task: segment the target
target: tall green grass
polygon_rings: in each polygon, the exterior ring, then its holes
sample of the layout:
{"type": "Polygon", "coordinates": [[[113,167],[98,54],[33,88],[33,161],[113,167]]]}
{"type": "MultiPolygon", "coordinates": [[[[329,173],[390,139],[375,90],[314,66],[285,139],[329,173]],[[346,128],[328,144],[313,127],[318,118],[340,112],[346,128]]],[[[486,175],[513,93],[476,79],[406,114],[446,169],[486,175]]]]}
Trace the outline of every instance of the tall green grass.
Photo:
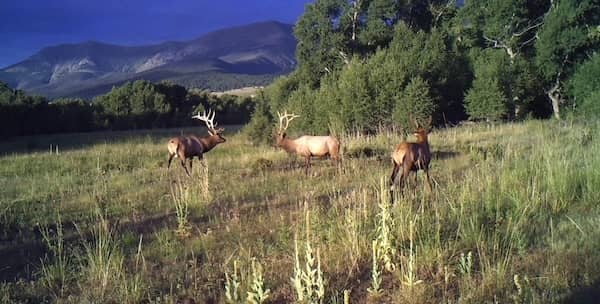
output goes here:
{"type": "Polygon", "coordinates": [[[4,302],[115,303],[207,301],[224,302],[232,298],[235,274],[237,300],[253,302],[296,302],[302,297],[303,302],[439,303],[526,302],[538,303],[584,301],[588,290],[594,291],[600,279],[595,270],[600,264],[600,206],[600,166],[598,125],[550,121],[532,121],[503,125],[478,125],[436,130],[429,137],[434,156],[432,163],[433,191],[427,191],[422,173],[408,181],[407,190],[390,205],[386,185],[392,168],[389,156],[394,145],[404,139],[398,134],[385,130],[374,136],[343,134],[344,158],[341,170],[329,161],[315,161],[308,177],[299,162],[272,147],[255,147],[241,134],[228,135],[227,142],[205,155],[208,169],[197,164],[191,179],[178,166],[166,169],[168,132],[130,134],[113,141],[101,136],[78,146],[68,137],[53,136],[52,142],[66,149],[0,156],[0,183],[0,256],[35,245],[44,249],[19,256],[12,272],[0,286],[4,302]]]}

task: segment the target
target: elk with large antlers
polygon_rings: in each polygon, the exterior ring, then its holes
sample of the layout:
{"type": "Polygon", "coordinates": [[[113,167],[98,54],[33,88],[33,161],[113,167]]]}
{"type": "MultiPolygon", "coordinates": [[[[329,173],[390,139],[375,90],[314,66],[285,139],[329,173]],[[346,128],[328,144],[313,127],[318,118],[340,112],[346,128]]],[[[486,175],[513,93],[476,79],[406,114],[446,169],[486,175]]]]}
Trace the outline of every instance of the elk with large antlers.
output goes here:
{"type": "Polygon", "coordinates": [[[431,125],[432,119],[430,117],[427,127],[422,127],[411,117],[412,122],[416,128],[414,135],[416,138],[416,142],[403,142],[396,146],[396,147],[392,153],[392,159],[394,166],[390,181],[390,196],[393,203],[393,193],[395,181],[398,173],[402,168],[402,173],[400,177],[400,189],[402,190],[404,183],[409,174],[414,171],[416,176],[417,170],[422,170],[425,172],[427,184],[430,191],[432,187],[429,172],[429,166],[431,159],[431,154],[428,141],[428,134],[431,130],[431,125]]]}
{"type": "Polygon", "coordinates": [[[224,130],[223,128],[216,128],[216,124],[214,122],[215,112],[209,110],[208,115],[205,110],[201,116],[199,113],[191,118],[200,119],[198,120],[204,121],[208,129],[209,136],[201,138],[194,135],[181,136],[170,139],[167,146],[169,155],[168,166],[169,169],[173,157],[178,157],[188,176],[191,176],[186,165],[186,159],[189,159],[189,167],[192,171],[192,161],[195,156],[201,161],[203,160],[203,154],[208,152],[217,145],[226,141],[221,135],[224,130]]]}
{"type": "Polygon", "coordinates": [[[322,157],[329,156],[334,161],[338,163],[340,162],[340,143],[334,136],[302,136],[296,139],[288,139],[285,132],[289,125],[290,121],[300,116],[299,115],[289,114],[286,111],[283,115],[278,112],[279,120],[279,126],[276,138],[276,146],[280,147],[289,153],[293,153],[297,154],[305,159],[305,172],[307,175],[309,170],[311,157],[322,157]]]}

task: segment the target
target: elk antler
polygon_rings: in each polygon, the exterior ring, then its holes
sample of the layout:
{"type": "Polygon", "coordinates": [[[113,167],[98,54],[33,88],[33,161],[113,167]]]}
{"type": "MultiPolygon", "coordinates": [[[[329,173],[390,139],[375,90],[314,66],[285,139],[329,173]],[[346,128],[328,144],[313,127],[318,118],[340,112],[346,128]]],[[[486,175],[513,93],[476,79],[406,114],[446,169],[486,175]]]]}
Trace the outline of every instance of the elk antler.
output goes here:
{"type": "Polygon", "coordinates": [[[279,112],[277,112],[277,113],[279,117],[279,133],[286,131],[289,125],[289,122],[295,118],[300,117],[299,115],[293,114],[288,114],[286,110],[283,115],[279,112]],[[284,124],[284,119],[285,121],[285,127],[284,124]]]}
{"type": "Polygon", "coordinates": [[[417,120],[416,121],[411,113],[409,116],[409,118],[410,120],[417,130],[418,129],[420,128],[420,125],[417,120]]]}
{"type": "Polygon", "coordinates": [[[201,116],[199,112],[198,114],[192,117],[193,118],[198,119],[205,122],[206,125],[209,130],[210,135],[218,134],[224,131],[224,129],[222,128],[216,129],[216,123],[214,123],[215,114],[217,113],[213,112],[215,111],[209,110],[208,115],[205,110],[201,116]]]}
{"type": "Polygon", "coordinates": [[[413,115],[412,114],[408,116],[411,122],[412,122],[416,129],[425,128],[423,129],[431,128],[433,120],[433,117],[430,115],[428,119],[428,121],[426,125],[422,125],[417,121],[419,120],[414,119],[413,115]]]}

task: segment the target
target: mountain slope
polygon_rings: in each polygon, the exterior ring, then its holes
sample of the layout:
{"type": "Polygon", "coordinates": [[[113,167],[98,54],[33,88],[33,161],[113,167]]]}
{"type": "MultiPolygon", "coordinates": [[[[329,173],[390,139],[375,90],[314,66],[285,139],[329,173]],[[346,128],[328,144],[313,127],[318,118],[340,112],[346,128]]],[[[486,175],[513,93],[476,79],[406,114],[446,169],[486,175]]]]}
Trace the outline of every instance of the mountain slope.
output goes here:
{"type": "Polygon", "coordinates": [[[296,66],[295,55],[296,40],[293,35],[292,26],[276,22],[263,22],[219,30],[190,41],[170,42],[145,46],[122,46],[90,41],[77,44],[64,44],[46,48],[23,61],[0,70],[0,80],[6,82],[11,86],[34,93],[50,97],[76,96],[88,97],[105,92],[113,86],[130,80],[143,79],[154,81],[169,80],[179,84],[219,90],[261,84],[278,75],[290,72],[296,66]]]}

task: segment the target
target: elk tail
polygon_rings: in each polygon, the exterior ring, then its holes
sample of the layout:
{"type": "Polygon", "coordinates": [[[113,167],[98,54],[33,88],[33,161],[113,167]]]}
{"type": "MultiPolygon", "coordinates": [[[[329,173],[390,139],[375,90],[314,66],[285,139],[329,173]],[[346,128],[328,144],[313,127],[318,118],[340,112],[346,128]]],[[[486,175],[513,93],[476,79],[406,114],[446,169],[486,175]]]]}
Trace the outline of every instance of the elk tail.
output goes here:
{"type": "Polygon", "coordinates": [[[178,158],[179,156],[179,152],[182,145],[181,139],[180,141],[178,141],[176,149],[176,154],[178,158]]]}

